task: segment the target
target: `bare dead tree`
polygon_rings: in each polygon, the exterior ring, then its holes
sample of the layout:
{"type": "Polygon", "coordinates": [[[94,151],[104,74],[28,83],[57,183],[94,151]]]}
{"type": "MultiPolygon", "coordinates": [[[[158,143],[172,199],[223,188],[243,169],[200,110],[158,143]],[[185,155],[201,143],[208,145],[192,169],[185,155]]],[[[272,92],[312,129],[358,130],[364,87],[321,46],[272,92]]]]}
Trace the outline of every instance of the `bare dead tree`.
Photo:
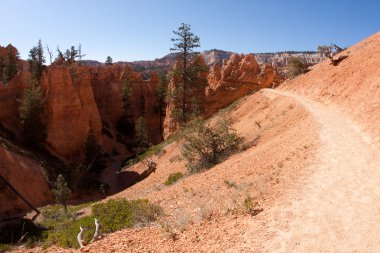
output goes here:
{"type": "Polygon", "coordinates": [[[49,47],[47,44],[46,48],[49,55],[50,62],[50,66],[52,63],[53,55],[52,51],[50,51],[49,47]]]}
{"type": "Polygon", "coordinates": [[[345,50],[345,47],[344,49],[340,47],[335,44],[332,44],[332,45],[335,49],[337,54],[338,53],[339,53],[345,50]]]}
{"type": "MultiPolygon", "coordinates": [[[[91,239],[90,244],[102,238],[103,238],[103,236],[100,232],[101,222],[100,224],[97,218],[95,218],[95,231],[92,240],[91,239]]],[[[77,240],[81,248],[85,247],[88,244],[82,239],[82,235],[84,230],[81,225],[80,227],[80,231],[77,236],[77,240]]]]}
{"type": "Polygon", "coordinates": [[[87,245],[85,241],[82,239],[82,235],[84,230],[81,225],[80,227],[80,231],[77,236],[77,240],[80,246],[80,248],[82,248],[86,245],[87,245]]]}
{"type": "Polygon", "coordinates": [[[89,242],[92,243],[97,240],[101,239],[103,236],[101,235],[99,229],[100,231],[101,224],[99,223],[97,218],[95,218],[95,230],[94,235],[91,241],[89,242]]]}
{"type": "Polygon", "coordinates": [[[78,54],[77,58],[78,56],[78,62],[80,66],[81,64],[82,58],[86,56],[86,54],[82,54],[81,44],[79,44],[78,47],[78,54]]]}

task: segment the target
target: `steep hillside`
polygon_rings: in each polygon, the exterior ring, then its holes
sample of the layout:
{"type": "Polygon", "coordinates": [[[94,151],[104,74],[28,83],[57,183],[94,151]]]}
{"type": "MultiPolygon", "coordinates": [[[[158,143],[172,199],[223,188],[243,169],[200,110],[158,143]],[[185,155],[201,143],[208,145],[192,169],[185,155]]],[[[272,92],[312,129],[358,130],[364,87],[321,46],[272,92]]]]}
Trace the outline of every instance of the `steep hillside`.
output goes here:
{"type": "MultiPolygon", "coordinates": [[[[380,243],[379,237],[380,229],[375,224],[380,223],[380,187],[378,183],[380,178],[380,153],[379,149],[380,115],[380,32],[342,52],[349,57],[336,66],[331,65],[329,60],[317,65],[310,72],[285,83],[277,89],[265,89],[244,98],[228,111],[238,133],[245,138],[245,149],[207,171],[187,176],[172,186],[163,186],[164,182],[170,173],[186,170],[184,162],[180,157],[181,141],[172,143],[152,159],[158,163],[156,172],[147,179],[110,198],[124,197],[129,199],[147,198],[163,207],[165,214],[160,223],[170,224],[177,235],[175,240],[168,236],[159,223],[146,228],[127,229],[108,235],[104,239],[86,247],[84,251],[125,252],[147,252],[151,251],[166,252],[321,252],[378,252],[380,243]],[[248,197],[257,203],[260,211],[256,216],[238,212],[248,197]]],[[[145,163],[139,163],[130,169],[141,173],[146,167],[145,163]]],[[[52,248],[52,253],[58,249],[52,248]]]]}
{"type": "MultiPolygon", "coordinates": [[[[43,159],[29,150],[23,149],[15,141],[8,141],[13,138],[0,124],[0,176],[4,179],[16,189],[18,193],[22,195],[28,202],[37,207],[49,203],[53,198],[49,188],[48,182],[43,174],[41,168],[43,159]]],[[[30,209],[11,189],[1,182],[0,185],[0,221],[17,216],[22,217],[30,209]]]]}
{"type": "Polygon", "coordinates": [[[284,83],[280,88],[298,93],[333,107],[337,107],[354,120],[371,135],[371,142],[379,144],[380,142],[380,106],[380,31],[348,49],[335,57],[336,59],[341,55],[345,55],[349,56],[336,67],[331,66],[329,59],[315,66],[312,71],[293,80],[284,83]]]}

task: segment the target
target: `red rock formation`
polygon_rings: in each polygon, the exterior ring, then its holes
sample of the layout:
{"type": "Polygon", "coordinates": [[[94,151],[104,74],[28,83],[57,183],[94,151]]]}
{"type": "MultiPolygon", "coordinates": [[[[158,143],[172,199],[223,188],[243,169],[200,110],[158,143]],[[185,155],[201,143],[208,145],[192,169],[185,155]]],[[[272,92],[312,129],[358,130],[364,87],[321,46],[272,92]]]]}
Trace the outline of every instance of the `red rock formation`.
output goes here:
{"type": "MultiPolygon", "coordinates": [[[[261,88],[271,87],[278,82],[277,74],[271,66],[267,65],[261,66],[257,63],[253,54],[242,55],[233,54],[229,60],[224,60],[222,67],[215,65],[211,68],[207,78],[208,80],[208,87],[205,88],[204,93],[205,94],[197,96],[201,99],[201,109],[204,116],[207,117],[211,115],[220,109],[225,107],[237,99],[251,92],[259,90],[261,88]]],[[[165,122],[164,137],[166,138],[176,131],[178,127],[174,124],[170,118],[170,112],[173,108],[173,105],[169,104],[167,110],[165,122]]],[[[169,87],[171,90],[175,85],[174,80],[171,80],[169,87]]]]}
{"type": "Polygon", "coordinates": [[[134,72],[129,65],[113,65],[113,66],[93,68],[93,75],[94,77],[92,82],[96,103],[99,109],[100,115],[105,127],[111,131],[111,136],[103,137],[107,139],[109,144],[117,142],[117,125],[124,112],[121,93],[123,79],[126,74],[130,76],[132,88],[131,105],[130,121],[134,122],[138,117],[143,116],[147,124],[149,133],[149,138],[152,143],[157,143],[162,140],[160,129],[160,121],[158,113],[156,111],[156,104],[157,98],[156,91],[156,87],[158,83],[158,74],[154,72],[149,80],[143,80],[141,74],[134,72]]]}
{"type": "Polygon", "coordinates": [[[91,125],[95,137],[99,139],[101,128],[101,119],[95,101],[91,83],[92,79],[89,67],[61,66],[53,66],[44,73],[41,81],[41,85],[46,95],[45,100],[45,114],[44,119],[47,126],[47,135],[46,142],[49,148],[59,155],[66,156],[78,152],[82,147],[85,142],[91,125]]]}

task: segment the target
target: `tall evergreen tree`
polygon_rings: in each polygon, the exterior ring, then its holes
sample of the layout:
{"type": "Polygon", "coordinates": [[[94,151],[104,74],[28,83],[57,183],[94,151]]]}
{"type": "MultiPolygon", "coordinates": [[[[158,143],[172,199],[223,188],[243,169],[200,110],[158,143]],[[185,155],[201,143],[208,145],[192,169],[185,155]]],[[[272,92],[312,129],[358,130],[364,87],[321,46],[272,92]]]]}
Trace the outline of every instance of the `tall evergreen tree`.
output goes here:
{"type": "Polygon", "coordinates": [[[160,123],[160,131],[162,134],[163,129],[162,128],[162,122],[166,112],[166,106],[167,88],[168,84],[167,83],[167,79],[165,74],[160,74],[159,78],[159,82],[156,88],[157,101],[156,102],[156,109],[159,115],[160,123]]]}
{"type": "Polygon", "coordinates": [[[10,43],[7,47],[7,53],[3,61],[2,78],[5,83],[9,82],[17,73],[18,71],[19,54],[10,43]]]}
{"type": "Polygon", "coordinates": [[[43,53],[43,49],[42,45],[41,40],[39,40],[38,45],[30,50],[29,55],[28,61],[29,63],[29,68],[33,79],[39,82],[43,72],[44,68],[45,58],[43,53]]]}
{"type": "Polygon", "coordinates": [[[189,120],[191,112],[194,112],[194,103],[197,90],[207,84],[203,83],[200,83],[196,81],[201,73],[207,70],[205,66],[201,66],[197,64],[191,64],[198,52],[194,51],[195,48],[200,47],[200,39],[191,32],[190,25],[182,23],[178,30],[172,32],[175,34],[175,38],[170,39],[174,42],[174,47],[169,50],[177,52],[177,62],[171,73],[171,75],[174,80],[175,86],[170,95],[171,102],[174,104],[174,108],[172,112],[172,116],[175,121],[181,124],[185,123],[189,120]]]}
{"type": "Polygon", "coordinates": [[[30,80],[28,87],[24,91],[23,95],[20,101],[20,105],[19,107],[21,123],[23,127],[23,138],[26,145],[32,146],[38,146],[43,143],[46,137],[46,130],[42,120],[43,106],[44,101],[43,96],[41,89],[36,80],[30,80]]]}

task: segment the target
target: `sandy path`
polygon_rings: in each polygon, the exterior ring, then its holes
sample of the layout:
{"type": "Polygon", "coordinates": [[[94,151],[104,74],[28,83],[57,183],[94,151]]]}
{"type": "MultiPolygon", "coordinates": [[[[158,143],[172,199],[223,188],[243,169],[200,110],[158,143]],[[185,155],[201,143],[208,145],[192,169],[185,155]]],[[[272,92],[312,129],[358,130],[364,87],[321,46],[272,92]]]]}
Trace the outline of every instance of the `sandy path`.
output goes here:
{"type": "Polygon", "coordinates": [[[304,185],[299,194],[288,202],[269,210],[272,214],[267,216],[274,218],[267,225],[266,230],[275,237],[264,242],[264,248],[270,252],[380,252],[380,153],[369,145],[369,139],[356,124],[334,110],[322,104],[294,94],[279,90],[271,90],[267,89],[263,91],[268,97],[287,96],[302,104],[313,116],[318,126],[321,145],[317,155],[317,160],[310,178],[306,179],[304,185]]]}

